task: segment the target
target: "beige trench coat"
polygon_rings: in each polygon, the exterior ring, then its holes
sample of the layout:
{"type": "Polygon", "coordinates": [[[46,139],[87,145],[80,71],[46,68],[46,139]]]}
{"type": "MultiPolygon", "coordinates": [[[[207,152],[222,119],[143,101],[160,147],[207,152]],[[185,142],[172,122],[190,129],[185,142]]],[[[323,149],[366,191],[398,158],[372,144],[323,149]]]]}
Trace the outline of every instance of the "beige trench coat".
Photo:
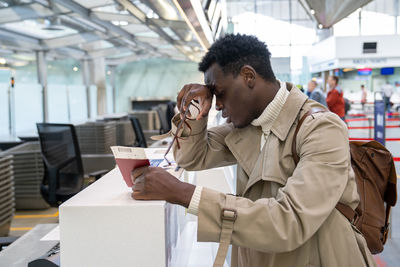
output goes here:
{"type": "MultiPolygon", "coordinates": [[[[200,170],[234,164],[238,163],[236,208],[238,215],[234,225],[232,239],[232,266],[252,267],[287,266],[359,267],[364,266],[376,266],[363,237],[335,207],[338,201],[355,208],[359,201],[354,175],[351,169],[347,127],[337,115],[330,112],[314,114],[305,120],[297,136],[297,150],[300,160],[296,168],[292,158],[291,147],[296,126],[302,115],[313,107],[322,107],[317,102],[310,100],[298,89],[288,84],[291,89],[288,98],[275,122],[265,145],[260,153],[261,128],[250,125],[241,129],[236,129],[230,123],[207,130],[207,118],[190,122],[192,129],[190,136],[180,141],[181,149],[174,148],[174,156],[179,165],[188,170],[200,170]]],[[[221,229],[221,211],[225,203],[225,194],[204,188],[201,195],[198,217],[198,241],[209,242],[219,242],[221,229]]],[[[172,132],[176,131],[179,116],[175,116],[172,132]]],[[[185,129],[183,135],[189,135],[185,129]]]]}

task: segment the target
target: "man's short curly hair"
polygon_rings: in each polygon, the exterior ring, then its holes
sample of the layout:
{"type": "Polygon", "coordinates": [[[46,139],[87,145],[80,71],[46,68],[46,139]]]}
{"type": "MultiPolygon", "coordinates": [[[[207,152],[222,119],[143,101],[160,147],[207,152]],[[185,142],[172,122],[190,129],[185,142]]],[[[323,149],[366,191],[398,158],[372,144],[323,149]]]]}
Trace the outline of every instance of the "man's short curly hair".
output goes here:
{"type": "Polygon", "coordinates": [[[229,34],[217,40],[210,48],[199,64],[199,71],[206,72],[212,64],[217,63],[225,74],[230,73],[236,77],[239,73],[241,68],[245,65],[249,65],[254,68],[257,73],[264,79],[267,81],[275,81],[275,76],[271,67],[270,58],[271,55],[265,43],[260,41],[254,36],[238,34],[229,34]]]}

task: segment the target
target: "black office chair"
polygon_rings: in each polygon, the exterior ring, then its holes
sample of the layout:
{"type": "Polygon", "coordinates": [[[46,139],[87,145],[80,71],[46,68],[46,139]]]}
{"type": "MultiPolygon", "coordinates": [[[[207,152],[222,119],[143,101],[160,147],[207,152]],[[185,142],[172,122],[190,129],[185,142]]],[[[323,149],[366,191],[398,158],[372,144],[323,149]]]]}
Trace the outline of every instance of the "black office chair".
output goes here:
{"type": "Polygon", "coordinates": [[[142,147],[147,148],[147,143],[139,120],[135,117],[130,116],[129,118],[131,122],[133,129],[135,133],[136,139],[135,144],[134,146],[138,147],[142,147]]]}
{"type": "Polygon", "coordinates": [[[160,130],[160,134],[163,134],[169,132],[171,128],[169,124],[168,125],[167,116],[167,106],[165,105],[157,105],[159,106],[155,107],[157,113],[160,120],[161,127],[160,130]]]}
{"type": "Polygon", "coordinates": [[[169,129],[171,129],[172,126],[171,123],[172,118],[175,116],[175,110],[176,102],[171,101],[167,103],[166,117],[169,129]]]}
{"type": "MultiPolygon", "coordinates": [[[[84,182],[84,173],[80,150],[74,126],[70,124],[37,123],[37,126],[43,159],[45,167],[45,175],[41,187],[41,193],[44,199],[52,206],[56,207],[77,193],[82,190],[84,182]]],[[[88,175],[97,179],[107,172],[107,170],[102,170],[88,175]]]]}

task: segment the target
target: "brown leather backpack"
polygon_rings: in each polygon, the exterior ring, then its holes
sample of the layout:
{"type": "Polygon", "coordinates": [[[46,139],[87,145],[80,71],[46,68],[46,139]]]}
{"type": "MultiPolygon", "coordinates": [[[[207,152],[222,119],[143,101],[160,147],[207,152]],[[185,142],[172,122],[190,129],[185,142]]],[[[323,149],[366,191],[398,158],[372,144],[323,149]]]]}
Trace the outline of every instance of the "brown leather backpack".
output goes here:
{"type": "MultiPolygon", "coordinates": [[[[363,235],[372,254],[376,254],[383,251],[383,246],[387,240],[390,211],[391,207],[396,204],[397,196],[397,177],[392,156],[390,152],[382,145],[376,141],[363,142],[357,141],[350,141],[351,164],[355,175],[358,192],[360,196],[360,202],[355,211],[345,204],[339,203],[335,206],[363,235]]],[[[303,116],[299,122],[295,131],[292,146],[292,156],[297,166],[299,158],[296,152],[296,140],[297,134],[302,124],[306,117],[312,114],[327,111],[322,109],[312,109],[303,116]]]]}

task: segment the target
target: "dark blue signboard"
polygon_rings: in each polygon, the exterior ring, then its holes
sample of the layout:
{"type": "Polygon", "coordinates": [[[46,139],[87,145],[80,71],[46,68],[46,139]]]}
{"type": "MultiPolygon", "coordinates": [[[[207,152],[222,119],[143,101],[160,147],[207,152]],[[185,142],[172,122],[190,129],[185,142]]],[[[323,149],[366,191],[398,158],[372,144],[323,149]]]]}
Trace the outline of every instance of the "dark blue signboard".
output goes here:
{"type": "Polygon", "coordinates": [[[374,112],[374,139],[379,142],[383,145],[385,145],[385,104],[383,100],[379,100],[375,99],[374,112]]]}

